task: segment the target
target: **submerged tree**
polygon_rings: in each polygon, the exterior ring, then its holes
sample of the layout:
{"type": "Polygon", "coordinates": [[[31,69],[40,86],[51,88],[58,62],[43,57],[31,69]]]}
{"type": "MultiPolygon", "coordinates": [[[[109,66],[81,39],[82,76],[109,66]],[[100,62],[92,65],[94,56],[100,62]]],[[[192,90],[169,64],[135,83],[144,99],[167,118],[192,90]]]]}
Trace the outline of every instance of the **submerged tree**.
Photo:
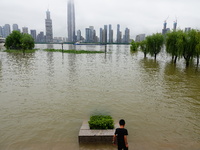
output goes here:
{"type": "Polygon", "coordinates": [[[197,62],[197,67],[199,65],[199,61],[200,49],[200,31],[197,31],[196,36],[197,43],[195,51],[196,52],[197,62]]]}
{"type": "Polygon", "coordinates": [[[34,47],[34,39],[32,38],[33,37],[28,34],[23,34],[21,40],[21,45],[23,50],[29,49],[33,49],[34,47]]]}
{"type": "Polygon", "coordinates": [[[148,53],[147,45],[147,41],[146,40],[142,40],[144,41],[139,42],[140,49],[144,54],[144,58],[146,58],[146,56],[148,53]]]}
{"type": "Polygon", "coordinates": [[[146,39],[148,52],[149,52],[152,57],[153,55],[155,59],[156,59],[158,52],[159,54],[161,50],[164,43],[164,38],[162,34],[158,33],[154,34],[150,36],[147,36],[146,39]]]}
{"type": "Polygon", "coordinates": [[[34,47],[34,40],[31,35],[27,34],[23,34],[18,31],[13,31],[6,39],[5,45],[6,49],[15,49],[17,50],[22,49],[24,50],[29,49],[33,49],[34,47]]]}
{"type": "Polygon", "coordinates": [[[131,44],[131,48],[130,46],[132,52],[136,52],[138,49],[139,44],[133,40],[132,40],[131,44]]]}
{"type": "Polygon", "coordinates": [[[16,50],[21,49],[21,40],[22,34],[18,31],[14,31],[8,36],[7,37],[5,43],[5,44],[6,49],[18,49],[16,50]]]}
{"type": "Polygon", "coordinates": [[[172,32],[167,34],[166,43],[166,49],[167,53],[168,53],[173,56],[171,57],[174,59],[174,63],[176,63],[176,59],[179,58],[183,57],[184,58],[186,62],[186,66],[189,66],[190,61],[195,57],[197,57],[197,64],[199,63],[200,45],[200,34],[198,31],[194,30],[192,30],[188,32],[184,32],[180,30],[176,32],[172,32]]]}
{"type": "Polygon", "coordinates": [[[177,58],[181,58],[183,54],[183,53],[185,38],[186,34],[185,36],[185,33],[181,30],[177,31],[174,31],[167,34],[166,41],[166,52],[170,54],[172,56],[172,60],[175,64],[177,60],[177,58]]]}
{"type": "Polygon", "coordinates": [[[196,30],[192,30],[187,33],[186,34],[186,38],[185,38],[183,46],[184,46],[183,51],[183,56],[186,62],[186,66],[188,67],[190,62],[195,55],[196,53],[196,47],[198,44],[197,39],[196,41],[196,37],[197,31],[196,30]]]}

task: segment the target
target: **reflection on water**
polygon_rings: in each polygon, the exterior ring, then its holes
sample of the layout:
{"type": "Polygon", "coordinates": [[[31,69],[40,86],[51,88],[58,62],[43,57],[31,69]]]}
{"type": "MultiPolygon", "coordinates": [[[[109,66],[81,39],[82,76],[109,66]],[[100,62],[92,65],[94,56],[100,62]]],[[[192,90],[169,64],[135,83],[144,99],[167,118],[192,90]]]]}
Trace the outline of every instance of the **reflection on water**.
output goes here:
{"type": "MultiPolygon", "coordinates": [[[[200,146],[200,110],[200,73],[196,67],[185,68],[183,64],[172,65],[169,58],[168,60],[164,54],[159,55],[156,62],[153,58],[143,58],[143,54],[139,52],[131,54],[128,45],[107,45],[107,54],[81,54],[53,53],[40,50],[30,54],[17,54],[0,52],[0,103],[1,107],[0,112],[0,149],[7,150],[21,150],[30,149],[34,150],[43,149],[53,149],[57,150],[74,149],[117,149],[111,145],[92,145],[94,144],[79,145],[77,137],[82,121],[88,119],[91,114],[100,113],[112,115],[115,121],[124,118],[127,122],[126,127],[130,133],[128,137],[130,149],[146,149],[151,150],[160,149],[183,150],[197,150],[200,146]]],[[[105,46],[95,46],[77,45],[75,49],[94,50],[104,50],[105,46]]],[[[61,45],[58,44],[54,45],[35,45],[39,49],[50,48],[61,49],[61,45]]],[[[63,44],[64,49],[70,49],[75,46],[63,44]]]]}

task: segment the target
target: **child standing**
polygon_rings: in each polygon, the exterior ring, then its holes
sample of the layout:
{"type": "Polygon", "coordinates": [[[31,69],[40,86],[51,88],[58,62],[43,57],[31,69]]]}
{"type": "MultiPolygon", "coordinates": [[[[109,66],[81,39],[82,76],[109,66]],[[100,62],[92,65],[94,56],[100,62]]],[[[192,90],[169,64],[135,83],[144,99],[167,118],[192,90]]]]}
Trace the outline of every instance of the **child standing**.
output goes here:
{"type": "Polygon", "coordinates": [[[125,127],[125,120],[123,119],[122,118],[119,122],[120,127],[116,129],[113,137],[113,144],[116,144],[116,138],[117,140],[118,150],[128,150],[128,144],[127,137],[128,133],[127,129],[123,128],[125,127]]]}

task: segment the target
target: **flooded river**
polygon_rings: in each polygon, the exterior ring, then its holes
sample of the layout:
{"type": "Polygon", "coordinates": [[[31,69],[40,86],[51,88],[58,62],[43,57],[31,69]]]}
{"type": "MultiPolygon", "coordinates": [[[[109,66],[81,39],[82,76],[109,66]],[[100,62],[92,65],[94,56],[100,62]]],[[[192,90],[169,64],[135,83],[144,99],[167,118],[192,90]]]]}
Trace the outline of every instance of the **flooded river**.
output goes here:
{"type": "MultiPolygon", "coordinates": [[[[184,60],[178,61],[177,65],[171,64],[171,57],[166,55],[164,52],[160,53],[156,61],[149,56],[145,60],[141,52],[130,54],[129,45],[107,45],[107,54],[71,54],[55,52],[54,53],[42,51],[45,48],[54,48],[61,49],[61,45],[57,45],[36,45],[39,50],[34,53],[23,54],[0,52],[0,150],[106,150],[117,149],[111,145],[79,145],[78,140],[78,136],[79,130],[83,121],[89,119],[90,115],[97,114],[107,114],[112,116],[116,122],[123,117],[126,121],[126,127],[129,133],[128,138],[130,150],[200,150],[200,67],[196,67],[195,64],[185,69],[184,60]]],[[[64,45],[64,49],[68,49],[72,48],[90,50],[104,50],[106,46],[94,46],[96,45],[83,46],[64,45]]]]}

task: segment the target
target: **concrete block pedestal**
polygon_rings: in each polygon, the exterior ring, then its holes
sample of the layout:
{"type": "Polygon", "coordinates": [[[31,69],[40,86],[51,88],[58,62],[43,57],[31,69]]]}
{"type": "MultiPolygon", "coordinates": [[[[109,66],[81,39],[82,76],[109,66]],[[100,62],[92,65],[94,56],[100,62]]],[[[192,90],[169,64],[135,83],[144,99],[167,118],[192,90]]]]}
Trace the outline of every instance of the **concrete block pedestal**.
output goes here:
{"type": "Polygon", "coordinates": [[[89,127],[88,121],[83,121],[83,123],[80,129],[79,134],[79,143],[112,143],[113,137],[115,130],[116,129],[100,130],[91,130],[89,127]]]}

